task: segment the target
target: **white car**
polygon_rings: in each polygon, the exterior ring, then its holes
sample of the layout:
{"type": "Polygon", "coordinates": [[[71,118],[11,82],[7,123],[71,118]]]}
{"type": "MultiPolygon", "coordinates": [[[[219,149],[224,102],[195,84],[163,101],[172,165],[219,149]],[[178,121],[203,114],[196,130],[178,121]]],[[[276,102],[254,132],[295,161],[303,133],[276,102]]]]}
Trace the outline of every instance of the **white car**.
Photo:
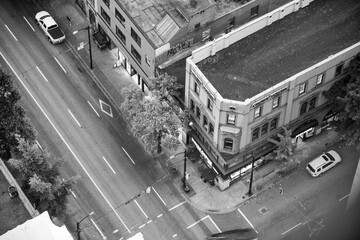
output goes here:
{"type": "Polygon", "coordinates": [[[342,161],[340,156],[336,151],[332,150],[328,151],[329,152],[324,153],[318,157],[307,164],[306,169],[312,177],[317,177],[321,175],[333,167],[337,165],[342,161]]]}
{"type": "Polygon", "coordinates": [[[49,41],[50,42],[54,44],[63,42],[65,39],[65,35],[53,18],[51,17],[49,13],[45,11],[40,11],[42,12],[38,12],[35,16],[35,20],[36,22],[44,32],[49,41]]]}

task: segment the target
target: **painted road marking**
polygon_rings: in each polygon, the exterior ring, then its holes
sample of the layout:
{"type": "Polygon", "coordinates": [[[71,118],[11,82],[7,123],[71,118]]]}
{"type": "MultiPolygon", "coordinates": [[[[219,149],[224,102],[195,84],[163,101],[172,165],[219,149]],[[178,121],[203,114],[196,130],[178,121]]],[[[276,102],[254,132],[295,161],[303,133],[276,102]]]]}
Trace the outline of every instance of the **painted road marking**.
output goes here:
{"type": "Polygon", "coordinates": [[[171,237],[173,238],[177,237],[177,234],[175,234],[171,237]]]}
{"type": "Polygon", "coordinates": [[[56,61],[58,64],[62,69],[65,73],[67,73],[65,69],[58,60],[55,56],[53,56],[56,61]]]}
{"type": "Polygon", "coordinates": [[[102,111],[111,117],[113,117],[112,109],[110,105],[106,103],[99,99],[100,104],[101,108],[102,111]]]}
{"type": "Polygon", "coordinates": [[[154,188],[153,186],[152,188],[153,190],[162,202],[166,207],[167,205],[157,192],[154,188]]]}
{"type": "Polygon", "coordinates": [[[39,148],[43,151],[43,149],[39,142],[36,140],[35,141],[39,148]]]}
{"type": "Polygon", "coordinates": [[[185,228],[188,229],[192,227],[198,223],[204,220],[210,216],[208,215],[199,220],[195,222],[187,227],[185,228]]]}
{"type": "Polygon", "coordinates": [[[297,227],[301,225],[301,223],[299,223],[296,225],[284,232],[281,234],[283,235],[289,232],[297,227]]]}
{"type": "Polygon", "coordinates": [[[102,239],[106,239],[106,237],[101,231],[97,225],[91,217],[90,219],[91,221],[95,227],[102,237],[102,239]]]}
{"type": "Polygon", "coordinates": [[[239,212],[249,224],[255,231],[257,234],[258,232],[252,224],[247,218],[241,211],[239,208],[237,209],[239,212]]]}
{"type": "Polygon", "coordinates": [[[7,29],[11,34],[16,41],[18,41],[14,34],[12,32],[5,23],[5,26],[7,29]]]}
{"type": "Polygon", "coordinates": [[[211,216],[208,216],[211,221],[215,227],[216,227],[220,234],[222,232],[212,219],[211,216]]]}
{"type": "Polygon", "coordinates": [[[47,83],[48,81],[47,79],[42,72],[38,67],[37,65],[36,68],[45,80],[47,83]]]}
{"type": "Polygon", "coordinates": [[[78,126],[82,128],[82,126],[81,125],[72,113],[68,108],[68,111],[78,125],[78,126]]]}
{"type": "Polygon", "coordinates": [[[143,228],[143,226],[144,228],[146,224],[144,224],[140,226],[139,229],[143,228]]]}
{"type": "Polygon", "coordinates": [[[341,201],[350,196],[348,195],[350,194],[346,195],[343,197],[338,200],[341,201]]]}
{"type": "Polygon", "coordinates": [[[180,203],[173,207],[168,210],[171,211],[175,209],[185,203],[187,201],[184,201],[180,203]]]}
{"type": "Polygon", "coordinates": [[[142,208],[140,206],[136,200],[134,200],[134,201],[139,208],[145,216],[148,220],[149,218],[142,208]]]}
{"type": "Polygon", "coordinates": [[[114,234],[118,232],[120,230],[116,229],[113,231],[114,234]]]}
{"type": "Polygon", "coordinates": [[[156,217],[159,218],[163,216],[163,214],[160,214],[156,217]]]}
{"type": "Polygon", "coordinates": [[[119,215],[115,210],[115,209],[111,204],[94,180],[89,173],[80,160],[66,141],[49,117],[29,90],[19,76],[15,71],[8,61],[0,51],[0,54],[12,71],[16,77],[28,93],[38,107],[49,122],[68,149],[79,164],[85,173],[89,178],[94,185],[95,187],[101,195],[123,225],[130,234],[130,230],[119,215]]]}
{"type": "Polygon", "coordinates": [[[116,174],[116,173],[112,167],[109,163],[104,156],[102,157],[103,159],[107,164],[114,174],[116,174]]]}
{"type": "Polygon", "coordinates": [[[131,161],[132,161],[133,164],[135,164],[135,162],[133,160],[124,148],[122,147],[123,150],[131,161]]]}
{"type": "Polygon", "coordinates": [[[96,110],[89,101],[87,101],[90,106],[96,114],[99,118],[100,116],[96,110]]]}
{"type": "Polygon", "coordinates": [[[26,18],[27,17],[23,16],[24,19],[33,31],[35,32],[35,30],[26,18]]]}

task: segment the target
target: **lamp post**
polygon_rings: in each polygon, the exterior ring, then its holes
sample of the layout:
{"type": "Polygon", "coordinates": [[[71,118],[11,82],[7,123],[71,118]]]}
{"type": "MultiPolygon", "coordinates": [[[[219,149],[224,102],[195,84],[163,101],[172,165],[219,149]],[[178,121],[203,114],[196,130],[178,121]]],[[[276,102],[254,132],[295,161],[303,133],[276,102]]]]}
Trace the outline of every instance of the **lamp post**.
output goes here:
{"type": "Polygon", "coordinates": [[[252,194],[252,190],[253,174],[254,166],[255,156],[253,152],[251,153],[252,157],[252,161],[251,170],[250,181],[248,195],[251,196],[252,194]]]}
{"type": "Polygon", "coordinates": [[[78,33],[79,31],[83,30],[87,30],[88,32],[88,42],[89,46],[90,62],[90,69],[93,69],[92,55],[91,46],[90,30],[90,26],[87,26],[87,27],[77,30],[73,32],[74,35],[78,33]]]}
{"type": "Polygon", "coordinates": [[[81,233],[80,224],[81,222],[88,217],[94,214],[94,212],[90,212],[90,213],[80,220],[81,221],[76,222],[76,226],[77,236],[78,240],[80,240],[80,231],[81,233]]]}

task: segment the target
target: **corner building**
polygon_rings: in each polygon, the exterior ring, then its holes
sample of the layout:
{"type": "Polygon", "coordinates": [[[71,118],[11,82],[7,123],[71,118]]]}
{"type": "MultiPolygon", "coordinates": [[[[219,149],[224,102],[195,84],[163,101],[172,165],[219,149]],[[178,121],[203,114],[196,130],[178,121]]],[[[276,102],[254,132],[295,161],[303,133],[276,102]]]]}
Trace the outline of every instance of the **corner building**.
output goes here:
{"type": "Polygon", "coordinates": [[[299,7],[299,1],[293,1],[240,27],[233,31],[212,41],[193,51],[186,61],[185,102],[191,113],[193,123],[192,140],[203,156],[207,165],[217,172],[216,184],[222,191],[251,171],[251,163],[254,159],[255,167],[264,163],[265,156],[277,147],[266,139],[275,138],[282,130],[281,126],[285,126],[292,130],[293,141],[303,141],[312,136],[320,133],[334,117],[323,93],[347,73],[347,69],[351,60],[360,50],[360,2],[355,0],[315,0],[305,8],[299,7]]]}

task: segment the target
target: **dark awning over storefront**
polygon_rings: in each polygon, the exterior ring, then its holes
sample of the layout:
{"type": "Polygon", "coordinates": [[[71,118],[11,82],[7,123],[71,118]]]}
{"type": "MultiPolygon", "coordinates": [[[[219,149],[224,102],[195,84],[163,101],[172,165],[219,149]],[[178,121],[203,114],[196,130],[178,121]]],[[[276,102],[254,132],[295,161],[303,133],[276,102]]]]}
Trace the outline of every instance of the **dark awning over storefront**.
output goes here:
{"type": "Polygon", "coordinates": [[[297,127],[292,133],[291,137],[293,138],[299,134],[309,129],[309,128],[316,127],[318,125],[318,121],[314,119],[312,120],[310,120],[301,124],[301,126],[297,127]]]}

